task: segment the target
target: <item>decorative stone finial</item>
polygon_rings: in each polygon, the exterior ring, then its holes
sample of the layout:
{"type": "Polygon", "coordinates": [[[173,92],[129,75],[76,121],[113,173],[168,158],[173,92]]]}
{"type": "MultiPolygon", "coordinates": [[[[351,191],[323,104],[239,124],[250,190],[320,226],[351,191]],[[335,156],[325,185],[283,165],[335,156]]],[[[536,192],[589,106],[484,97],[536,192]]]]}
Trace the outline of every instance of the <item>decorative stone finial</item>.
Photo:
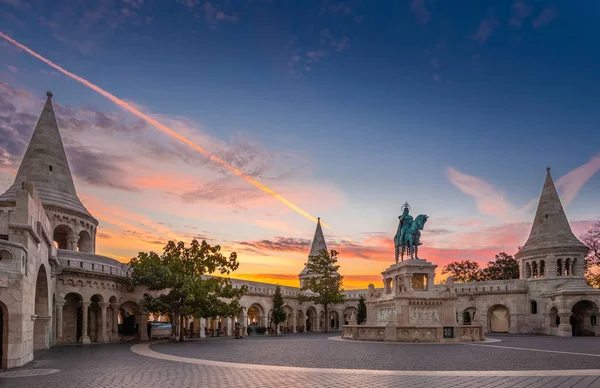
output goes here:
{"type": "Polygon", "coordinates": [[[47,90],[46,94],[48,98],[51,98],[53,96],[52,92],[48,91],[47,90]]]}
{"type": "Polygon", "coordinates": [[[318,217],[318,222],[320,222],[320,217],[318,217]]]}
{"type": "Polygon", "coordinates": [[[547,166],[546,171],[549,172],[551,168],[549,166],[548,168],[547,166]]]}

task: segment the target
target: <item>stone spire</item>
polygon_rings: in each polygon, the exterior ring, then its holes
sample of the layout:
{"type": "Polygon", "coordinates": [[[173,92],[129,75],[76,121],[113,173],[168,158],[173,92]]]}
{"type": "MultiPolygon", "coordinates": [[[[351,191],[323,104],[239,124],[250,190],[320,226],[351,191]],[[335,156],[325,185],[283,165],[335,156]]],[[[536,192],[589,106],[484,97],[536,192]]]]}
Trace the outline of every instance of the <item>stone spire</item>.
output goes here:
{"type": "Polygon", "coordinates": [[[23,182],[28,181],[34,184],[43,205],[55,207],[76,212],[94,219],[78,198],[54,111],[51,100],[52,92],[46,92],[47,99],[17,173],[14,183],[4,194],[0,195],[0,202],[16,202],[16,194],[23,182]]]}
{"type": "MultiPolygon", "coordinates": [[[[318,218],[318,222],[312,242],[311,249],[308,257],[315,256],[319,255],[320,251],[323,249],[327,250],[327,248],[324,236],[320,222],[320,218],[318,218]]],[[[309,269],[305,266],[300,275],[307,274],[309,269]]]]}
{"type": "Polygon", "coordinates": [[[573,234],[563,208],[552,178],[550,174],[550,168],[547,168],[547,172],[544,184],[535,216],[529,237],[527,241],[521,249],[518,254],[519,255],[535,250],[541,249],[562,248],[579,248],[588,249],[573,234]]]}

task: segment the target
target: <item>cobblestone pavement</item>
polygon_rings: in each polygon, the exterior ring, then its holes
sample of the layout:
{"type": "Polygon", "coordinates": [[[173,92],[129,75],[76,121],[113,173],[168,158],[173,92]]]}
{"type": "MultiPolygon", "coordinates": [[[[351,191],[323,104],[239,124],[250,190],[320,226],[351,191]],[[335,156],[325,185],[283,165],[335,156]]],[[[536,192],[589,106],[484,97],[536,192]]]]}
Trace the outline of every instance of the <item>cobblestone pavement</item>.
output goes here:
{"type": "Polygon", "coordinates": [[[236,340],[229,338],[203,340],[186,343],[141,344],[134,346],[135,353],[130,349],[133,343],[84,346],[80,345],[55,347],[44,353],[35,361],[20,369],[60,369],[57,373],[29,377],[7,378],[0,373],[0,387],[20,388],[89,387],[109,388],[166,387],[236,387],[281,385],[287,387],[345,387],[351,385],[365,387],[600,387],[600,340],[593,338],[584,340],[543,337],[507,336],[501,342],[479,345],[414,345],[349,343],[329,340],[323,335],[296,335],[278,338],[267,337],[236,340]],[[233,365],[222,362],[231,360],[244,363],[259,363],[263,365],[233,365]],[[539,349],[552,352],[568,352],[581,354],[551,353],[523,349],[539,349]],[[380,364],[391,365],[393,370],[382,370],[380,364]],[[571,359],[582,361],[583,366],[571,359]]]}

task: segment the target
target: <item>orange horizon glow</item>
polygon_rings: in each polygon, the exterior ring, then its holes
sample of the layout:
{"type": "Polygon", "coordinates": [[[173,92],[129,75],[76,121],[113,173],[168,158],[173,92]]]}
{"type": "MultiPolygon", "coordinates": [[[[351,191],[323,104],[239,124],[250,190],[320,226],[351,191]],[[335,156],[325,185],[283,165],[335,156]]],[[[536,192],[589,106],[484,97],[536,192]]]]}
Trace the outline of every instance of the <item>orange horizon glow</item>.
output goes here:
{"type": "MultiPolygon", "coordinates": [[[[212,154],[187,138],[149,116],[143,113],[131,105],[87,80],[65,69],[39,54],[0,31],[0,37],[51,67],[98,93],[124,109],[146,121],[165,133],[196,150],[196,151],[218,163],[234,174],[256,187],[272,196],[292,210],[317,224],[318,219],[273,190],[232,166],[220,158],[212,154]]],[[[326,223],[320,222],[323,227],[330,228],[326,223]]]]}

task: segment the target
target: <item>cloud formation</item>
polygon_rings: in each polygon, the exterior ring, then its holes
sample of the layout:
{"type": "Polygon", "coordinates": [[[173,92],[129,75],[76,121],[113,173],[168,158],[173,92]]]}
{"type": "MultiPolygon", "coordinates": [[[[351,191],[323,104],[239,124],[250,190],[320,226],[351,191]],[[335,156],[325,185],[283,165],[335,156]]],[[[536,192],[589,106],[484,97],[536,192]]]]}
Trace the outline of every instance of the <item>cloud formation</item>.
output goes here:
{"type": "Polygon", "coordinates": [[[499,24],[494,18],[490,16],[489,18],[480,21],[479,26],[477,30],[470,38],[479,42],[479,43],[483,43],[488,40],[488,39],[492,34],[499,24]]]}
{"type": "Polygon", "coordinates": [[[541,11],[541,12],[532,22],[532,27],[535,29],[541,28],[550,24],[555,18],[557,14],[556,9],[552,8],[546,8],[541,11]]]}
{"type": "Polygon", "coordinates": [[[426,0],[410,0],[410,9],[418,23],[424,24],[428,23],[431,18],[431,12],[427,9],[426,4],[426,0]]]}

